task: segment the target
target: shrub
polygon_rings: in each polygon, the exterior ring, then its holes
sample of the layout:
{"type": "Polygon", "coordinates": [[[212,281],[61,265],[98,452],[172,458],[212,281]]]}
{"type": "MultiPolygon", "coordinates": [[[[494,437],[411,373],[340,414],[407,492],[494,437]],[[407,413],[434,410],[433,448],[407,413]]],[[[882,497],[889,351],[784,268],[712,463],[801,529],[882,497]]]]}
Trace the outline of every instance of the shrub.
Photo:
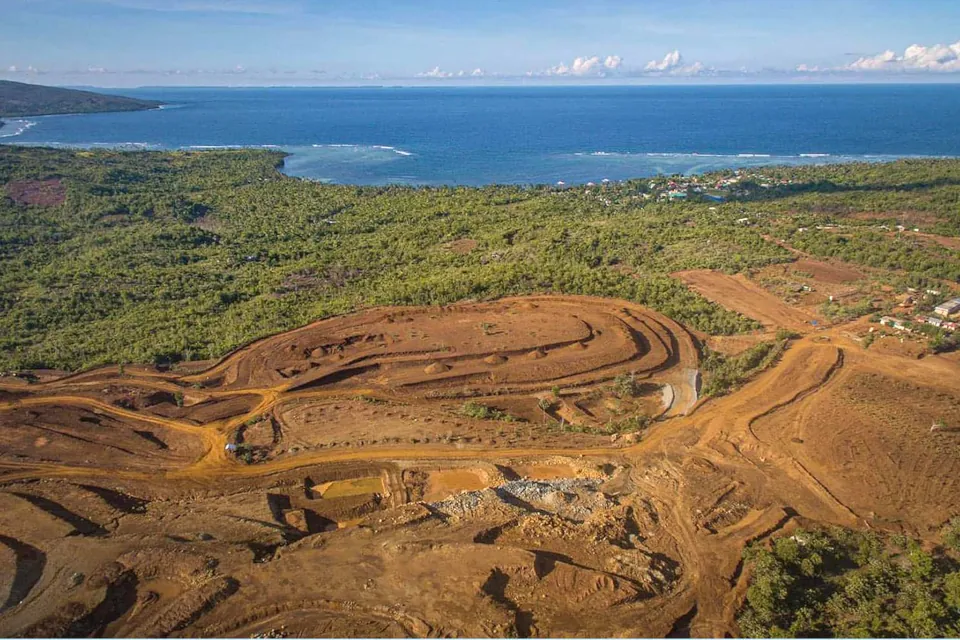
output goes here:
{"type": "Polygon", "coordinates": [[[502,421],[507,422],[515,422],[519,419],[507,412],[472,401],[467,401],[460,409],[460,413],[465,416],[477,419],[502,421]]]}
{"type": "Polygon", "coordinates": [[[941,536],[944,544],[955,551],[960,552],[960,516],[956,517],[953,517],[947,525],[942,529],[941,536]]]}
{"type": "Polygon", "coordinates": [[[632,373],[628,374],[622,374],[616,377],[614,381],[614,393],[619,398],[634,397],[640,394],[642,390],[642,385],[636,381],[635,374],[632,373]]]}
{"type": "Polygon", "coordinates": [[[778,341],[785,341],[789,340],[798,339],[801,337],[801,334],[797,332],[782,328],[781,328],[776,331],[775,339],[778,341]]]}

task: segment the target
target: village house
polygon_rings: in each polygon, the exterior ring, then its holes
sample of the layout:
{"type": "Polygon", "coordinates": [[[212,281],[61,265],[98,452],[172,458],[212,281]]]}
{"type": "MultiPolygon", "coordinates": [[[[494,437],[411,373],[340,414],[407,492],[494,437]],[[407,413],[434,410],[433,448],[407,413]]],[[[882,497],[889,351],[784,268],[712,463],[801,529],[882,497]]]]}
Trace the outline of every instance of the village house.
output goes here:
{"type": "Polygon", "coordinates": [[[911,332],[911,331],[903,322],[900,318],[889,316],[883,316],[880,320],[881,325],[889,326],[895,329],[904,331],[911,332]]]}
{"type": "Polygon", "coordinates": [[[934,312],[936,314],[944,317],[948,317],[956,313],[960,312],[960,298],[953,298],[953,299],[946,301],[935,307],[934,312]]]}

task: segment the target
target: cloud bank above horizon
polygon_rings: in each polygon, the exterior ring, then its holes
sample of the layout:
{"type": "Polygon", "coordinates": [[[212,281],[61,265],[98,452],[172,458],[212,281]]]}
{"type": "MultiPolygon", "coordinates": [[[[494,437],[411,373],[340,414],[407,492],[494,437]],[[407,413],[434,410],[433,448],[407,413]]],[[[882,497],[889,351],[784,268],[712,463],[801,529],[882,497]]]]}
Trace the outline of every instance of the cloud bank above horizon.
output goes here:
{"type": "Polygon", "coordinates": [[[678,0],[667,13],[650,0],[595,0],[588,12],[579,0],[514,0],[509,3],[449,3],[442,0],[369,0],[361,4],[339,0],[4,0],[4,20],[0,22],[0,78],[70,85],[129,86],[145,85],[235,85],[379,83],[407,84],[756,82],[915,81],[960,82],[960,4],[952,0],[925,0],[922,12],[910,0],[810,0],[769,11],[766,0],[678,0]],[[871,4],[871,22],[863,21],[864,2],[871,4]]]}
{"type": "Polygon", "coordinates": [[[409,76],[384,74],[375,71],[333,77],[324,70],[303,71],[249,68],[242,64],[220,69],[137,69],[115,70],[99,66],[89,66],[83,69],[45,70],[31,64],[0,66],[0,78],[24,81],[40,81],[43,76],[52,75],[92,78],[154,76],[169,78],[240,78],[275,79],[285,77],[289,80],[316,81],[358,80],[369,82],[388,80],[455,81],[460,80],[476,81],[561,78],[608,80],[676,78],[738,77],[747,78],[768,74],[780,77],[843,76],[847,77],[920,75],[945,76],[954,74],[960,82],[960,40],[952,44],[910,45],[899,55],[892,50],[860,57],[848,64],[830,67],[801,63],[793,69],[723,69],[706,66],[702,61],[687,62],[678,48],[638,66],[627,64],[622,56],[616,54],[580,56],[544,69],[515,74],[485,70],[481,67],[446,71],[439,65],[409,76]]]}

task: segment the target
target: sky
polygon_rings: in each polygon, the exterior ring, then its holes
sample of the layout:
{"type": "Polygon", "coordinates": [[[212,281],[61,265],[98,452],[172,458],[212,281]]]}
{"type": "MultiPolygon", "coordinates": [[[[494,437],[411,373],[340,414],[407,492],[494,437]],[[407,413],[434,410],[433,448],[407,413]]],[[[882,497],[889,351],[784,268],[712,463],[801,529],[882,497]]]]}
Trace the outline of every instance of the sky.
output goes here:
{"type": "Polygon", "coordinates": [[[738,82],[960,81],[960,1],[956,0],[317,0],[0,0],[0,78],[51,85],[117,87],[142,86],[401,84],[510,84],[738,82]]]}

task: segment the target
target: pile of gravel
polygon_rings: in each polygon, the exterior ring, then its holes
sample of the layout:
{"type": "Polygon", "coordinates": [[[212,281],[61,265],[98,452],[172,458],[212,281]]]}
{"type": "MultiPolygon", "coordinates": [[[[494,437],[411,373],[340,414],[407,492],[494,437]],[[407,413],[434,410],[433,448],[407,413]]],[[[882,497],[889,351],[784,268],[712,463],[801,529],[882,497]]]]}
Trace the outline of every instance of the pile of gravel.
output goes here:
{"type": "Polygon", "coordinates": [[[600,492],[598,479],[558,479],[547,481],[516,480],[491,488],[461,493],[441,501],[428,504],[431,509],[450,517],[461,517],[473,514],[479,509],[510,508],[526,513],[539,512],[556,515],[570,520],[584,521],[596,510],[610,508],[614,504],[600,492]]]}

